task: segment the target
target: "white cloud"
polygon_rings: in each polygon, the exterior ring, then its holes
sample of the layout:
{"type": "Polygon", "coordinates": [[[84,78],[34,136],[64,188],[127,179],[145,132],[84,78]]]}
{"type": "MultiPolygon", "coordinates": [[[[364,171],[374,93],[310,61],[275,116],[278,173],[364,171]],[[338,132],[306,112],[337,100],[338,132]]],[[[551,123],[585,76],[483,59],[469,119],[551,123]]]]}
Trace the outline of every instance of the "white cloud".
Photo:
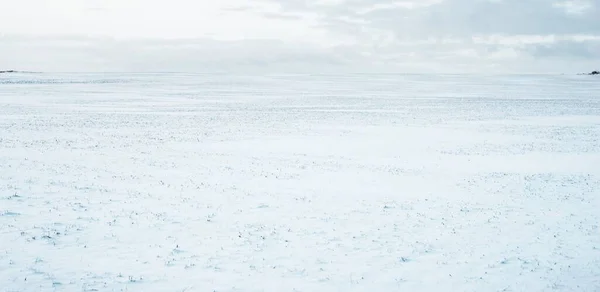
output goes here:
{"type": "Polygon", "coordinates": [[[0,58],[0,68],[34,67],[71,70],[158,70],[162,68],[203,71],[211,65],[215,68],[275,68],[279,70],[307,68],[318,71],[327,68],[352,68],[356,70],[387,70],[404,71],[416,68],[445,67],[449,70],[521,70],[525,68],[547,72],[550,67],[556,72],[582,70],[600,60],[600,0],[284,0],[223,0],[219,1],[197,0],[89,0],[20,0],[0,4],[0,58]]]}
{"type": "Polygon", "coordinates": [[[366,7],[355,9],[356,13],[360,15],[374,12],[374,11],[394,9],[397,8],[409,9],[422,8],[430,6],[436,4],[440,2],[440,0],[436,0],[432,1],[423,0],[421,1],[403,1],[383,2],[370,5],[366,7]]]}
{"type": "MultiPolygon", "coordinates": [[[[274,38],[286,40],[295,40],[304,36],[311,40],[327,40],[318,28],[311,29],[306,21],[290,19],[268,19],[257,14],[235,9],[247,2],[235,0],[217,1],[172,0],[168,1],[154,0],[122,0],[90,1],[68,0],[47,1],[43,0],[19,0],[9,4],[4,4],[5,9],[0,9],[0,28],[4,33],[38,35],[69,35],[108,36],[118,38],[160,38],[164,39],[210,37],[221,39],[274,38]]],[[[264,5],[258,9],[269,10],[264,5]]]]}
{"type": "Polygon", "coordinates": [[[553,4],[555,8],[556,7],[562,8],[568,14],[580,15],[583,14],[591,12],[592,8],[593,8],[594,4],[592,1],[580,0],[571,0],[569,1],[562,1],[556,2],[553,4]]]}
{"type": "Polygon", "coordinates": [[[308,65],[318,64],[331,67],[338,67],[344,63],[341,55],[336,56],[326,49],[309,45],[288,44],[282,41],[272,40],[233,40],[223,41],[206,38],[202,39],[187,39],[169,40],[143,39],[127,40],[93,37],[84,37],[74,38],[5,36],[2,40],[4,45],[0,47],[0,56],[12,56],[2,61],[4,67],[35,71],[160,71],[227,71],[246,70],[283,71],[287,68],[294,70],[303,69],[308,65]]]}

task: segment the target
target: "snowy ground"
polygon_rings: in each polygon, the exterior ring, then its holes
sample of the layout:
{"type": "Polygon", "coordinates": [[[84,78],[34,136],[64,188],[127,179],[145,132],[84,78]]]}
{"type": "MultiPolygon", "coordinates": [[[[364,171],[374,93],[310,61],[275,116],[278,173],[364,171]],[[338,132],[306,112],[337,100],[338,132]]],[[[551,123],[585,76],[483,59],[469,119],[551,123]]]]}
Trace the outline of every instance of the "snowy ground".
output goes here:
{"type": "Polygon", "coordinates": [[[256,76],[159,74],[5,74],[0,76],[0,291],[564,291],[600,291],[600,79],[590,76],[271,75],[256,76]]]}

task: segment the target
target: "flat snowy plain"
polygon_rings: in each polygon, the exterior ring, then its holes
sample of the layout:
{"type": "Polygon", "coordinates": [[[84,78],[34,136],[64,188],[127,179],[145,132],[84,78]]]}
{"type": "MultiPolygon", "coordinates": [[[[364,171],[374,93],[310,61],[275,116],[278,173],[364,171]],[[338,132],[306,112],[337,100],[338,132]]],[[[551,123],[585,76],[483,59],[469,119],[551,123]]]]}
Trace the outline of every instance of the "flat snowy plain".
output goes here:
{"type": "Polygon", "coordinates": [[[600,291],[600,78],[591,76],[529,75],[281,75],[171,74],[14,74],[0,74],[0,291],[576,291],[600,291]]]}

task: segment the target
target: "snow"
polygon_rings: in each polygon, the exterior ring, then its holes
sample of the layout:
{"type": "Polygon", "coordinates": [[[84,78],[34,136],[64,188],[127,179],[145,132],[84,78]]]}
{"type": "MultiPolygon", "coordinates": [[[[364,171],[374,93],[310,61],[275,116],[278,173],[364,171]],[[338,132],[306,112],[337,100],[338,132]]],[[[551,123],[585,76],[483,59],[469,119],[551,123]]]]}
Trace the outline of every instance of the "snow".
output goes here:
{"type": "Polygon", "coordinates": [[[140,74],[72,74],[26,73],[0,75],[0,288],[7,291],[600,291],[600,81],[590,76],[527,75],[326,75],[140,74]]]}

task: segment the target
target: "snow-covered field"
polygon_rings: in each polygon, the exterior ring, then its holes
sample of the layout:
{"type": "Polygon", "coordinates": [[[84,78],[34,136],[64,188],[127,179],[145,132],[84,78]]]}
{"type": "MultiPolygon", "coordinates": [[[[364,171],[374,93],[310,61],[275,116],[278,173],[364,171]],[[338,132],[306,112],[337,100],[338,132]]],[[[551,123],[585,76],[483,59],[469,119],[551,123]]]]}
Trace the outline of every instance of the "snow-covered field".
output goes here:
{"type": "Polygon", "coordinates": [[[600,79],[591,76],[509,75],[502,76],[430,75],[281,75],[249,76],[218,74],[0,74],[0,291],[505,291],[600,291],[600,79]]]}

